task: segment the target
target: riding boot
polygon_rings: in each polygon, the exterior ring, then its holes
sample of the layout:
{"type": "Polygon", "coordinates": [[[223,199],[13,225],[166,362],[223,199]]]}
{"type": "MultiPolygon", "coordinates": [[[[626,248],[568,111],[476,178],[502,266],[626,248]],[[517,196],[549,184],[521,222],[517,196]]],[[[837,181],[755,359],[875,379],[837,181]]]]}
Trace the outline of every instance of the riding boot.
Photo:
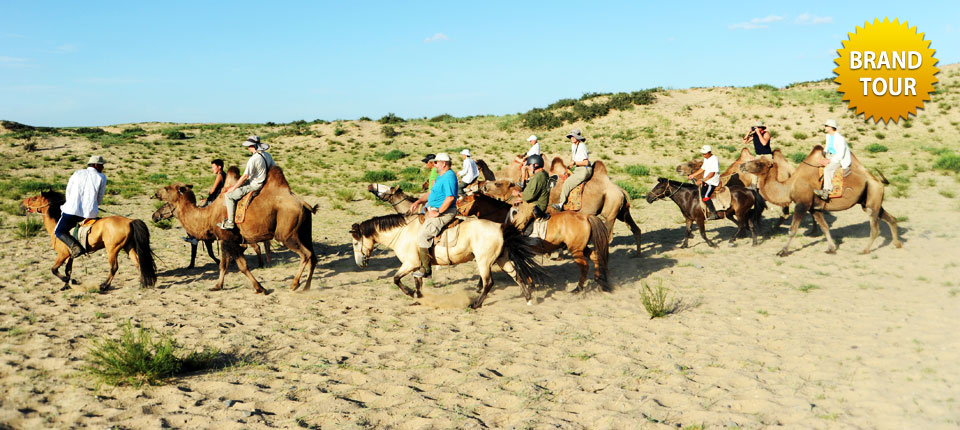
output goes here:
{"type": "Polygon", "coordinates": [[[825,201],[829,201],[830,199],[829,195],[832,190],[814,190],[814,193],[820,198],[825,201]]]}
{"type": "Polygon", "coordinates": [[[67,246],[70,252],[72,258],[75,258],[82,254],[83,254],[84,250],[78,240],[69,234],[61,234],[56,237],[67,246]]]}
{"type": "Polygon", "coordinates": [[[718,214],[716,210],[712,199],[709,199],[704,202],[706,205],[708,211],[708,215],[707,220],[718,220],[723,218],[718,214]]]}
{"type": "Polygon", "coordinates": [[[413,273],[413,276],[417,278],[430,278],[432,274],[432,263],[430,255],[430,248],[418,248],[419,257],[421,268],[419,271],[413,273]]]}

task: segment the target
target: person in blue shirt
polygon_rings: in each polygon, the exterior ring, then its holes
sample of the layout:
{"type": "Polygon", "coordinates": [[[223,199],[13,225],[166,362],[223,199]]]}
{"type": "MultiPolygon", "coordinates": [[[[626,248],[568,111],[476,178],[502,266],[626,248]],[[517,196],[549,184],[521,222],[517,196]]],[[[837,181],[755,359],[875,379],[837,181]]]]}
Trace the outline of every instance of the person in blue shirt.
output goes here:
{"type": "Polygon", "coordinates": [[[430,250],[433,245],[434,239],[440,233],[441,229],[452,221],[457,213],[456,203],[458,192],[458,181],[455,173],[451,169],[451,159],[447,153],[438,153],[434,159],[439,176],[429,192],[424,194],[412,204],[410,212],[415,212],[421,204],[426,203],[425,220],[420,228],[417,240],[421,270],[413,273],[414,278],[430,278],[432,271],[430,256],[430,250]]]}

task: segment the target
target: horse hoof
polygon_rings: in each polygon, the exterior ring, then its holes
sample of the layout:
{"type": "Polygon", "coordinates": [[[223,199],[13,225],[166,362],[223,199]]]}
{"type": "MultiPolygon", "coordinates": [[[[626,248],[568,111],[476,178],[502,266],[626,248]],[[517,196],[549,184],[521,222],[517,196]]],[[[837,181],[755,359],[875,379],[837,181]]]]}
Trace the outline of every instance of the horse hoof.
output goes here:
{"type": "Polygon", "coordinates": [[[418,291],[415,294],[415,298],[423,298],[423,296],[422,292],[418,291]]]}
{"type": "Polygon", "coordinates": [[[532,302],[531,300],[527,300],[526,304],[529,306],[532,306],[532,302]]]}
{"type": "MultiPolygon", "coordinates": [[[[836,250],[835,248],[831,248],[825,251],[827,252],[825,253],[830,254],[836,254],[836,250]]],[[[867,251],[862,252],[865,253],[869,251],[867,251]]]]}
{"type": "Polygon", "coordinates": [[[58,290],[61,291],[66,291],[72,289],[69,284],[65,284],[58,290]]]}
{"type": "Polygon", "coordinates": [[[214,287],[208,290],[211,291],[218,291],[222,290],[222,286],[218,286],[220,287],[214,287]]]}

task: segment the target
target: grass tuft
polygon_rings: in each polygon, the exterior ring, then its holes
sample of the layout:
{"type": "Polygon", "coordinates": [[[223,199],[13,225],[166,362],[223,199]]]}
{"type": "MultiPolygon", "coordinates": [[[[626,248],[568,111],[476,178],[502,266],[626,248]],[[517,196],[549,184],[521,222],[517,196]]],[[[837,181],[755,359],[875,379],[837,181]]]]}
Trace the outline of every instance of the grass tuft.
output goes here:
{"type": "Polygon", "coordinates": [[[885,146],[877,143],[872,143],[865,148],[868,152],[873,153],[887,152],[888,150],[889,149],[885,146]]]}
{"type": "Polygon", "coordinates": [[[22,239],[27,239],[36,236],[43,228],[43,221],[37,218],[31,217],[17,223],[16,237],[22,239]]]}
{"type": "Polygon", "coordinates": [[[960,155],[956,154],[942,154],[934,164],[934,168],[936,169],[952,171],[956,173],[960,173],[960,155]]]}
{"type": "Polygon", "coordinates": [[[651,288],[645,281],[642,285],[641,294],[641,301],[644,307],[652,319],[666,316],[677,311],[679,304],[668,300],[669,290],[662,285],[662,281],[660,281],[655,288],[651,288]]]}

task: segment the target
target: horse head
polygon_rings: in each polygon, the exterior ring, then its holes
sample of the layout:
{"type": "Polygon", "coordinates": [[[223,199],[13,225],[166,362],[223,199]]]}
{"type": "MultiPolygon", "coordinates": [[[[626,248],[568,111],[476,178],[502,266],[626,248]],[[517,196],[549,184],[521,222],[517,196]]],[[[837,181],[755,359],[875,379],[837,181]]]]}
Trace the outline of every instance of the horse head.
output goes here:
{"type": "Polygon", "coordinates": [[[359,268],[363,268],[367,265],[374,246],[373,239],[363,234],[362,235],[360,224],[354,223],[351,227],[350,233],[352,238],[352,243],[355,261],[355,262],[359,268]]]}
{"type": "Polygon", "coordinates": [[[647,203],[652,203],[655,201],[665,197],[669,194],[669,188],[670,182],[667,178],[660,177],[658,180],[658,184],[647,194],[646,199],[647,203]]]}
{"type": "Polygon", "coordinates": [[[477,215],[475,208],[476,198],[474,194],[471,193],[457,200],[457,211],[460,216],[466,216],[477,215]]]}

